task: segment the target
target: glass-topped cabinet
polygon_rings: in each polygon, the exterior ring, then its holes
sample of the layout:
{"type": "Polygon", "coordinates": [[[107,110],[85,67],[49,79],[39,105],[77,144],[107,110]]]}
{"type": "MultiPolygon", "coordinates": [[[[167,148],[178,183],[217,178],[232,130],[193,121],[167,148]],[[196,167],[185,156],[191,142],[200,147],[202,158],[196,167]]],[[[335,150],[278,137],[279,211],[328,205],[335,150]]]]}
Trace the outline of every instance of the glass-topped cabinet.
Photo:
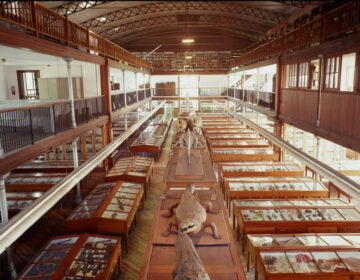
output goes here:
{"type": "Polygon", "coordinates": [[[101,235],[80,234],[76,235],[61,236],[52,238],[47,244],[33,259],[19,275],[17,279],[25,280],[26,279],[88,279],[111,279],[113,273],[116,266],[120,269],[121,238],[117,237],[101,235]]]}

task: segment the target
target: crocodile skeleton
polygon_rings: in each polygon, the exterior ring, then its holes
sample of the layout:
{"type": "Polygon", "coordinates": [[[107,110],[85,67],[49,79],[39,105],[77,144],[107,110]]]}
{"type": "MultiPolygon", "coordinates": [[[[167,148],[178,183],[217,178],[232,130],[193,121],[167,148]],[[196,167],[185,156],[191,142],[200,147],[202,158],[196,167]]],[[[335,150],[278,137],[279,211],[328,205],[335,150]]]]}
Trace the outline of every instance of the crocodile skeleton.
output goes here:
{"type": "Polygon", "coordinates": [[[206,227],[211,227],[214,238],[219,239],[220,237],[217,231],[215,223],[206,221],[207,216],[206,211],[211,212],[211,208],[212,204],[210,202],[203,205],[199,201],[195,196],[195,189],[194,185],[189,185],[183,193],[180,202],[177,203],[171,206],[167,213],[163,214],[164,217],[171,217],[175,212],[176,222],[169,221],[167,228],[168,229],[164,232],[164,236],[168,236],[171,232],[172,225],[177,226],[177,228],[179,233],[197,234],[206,227]]]}

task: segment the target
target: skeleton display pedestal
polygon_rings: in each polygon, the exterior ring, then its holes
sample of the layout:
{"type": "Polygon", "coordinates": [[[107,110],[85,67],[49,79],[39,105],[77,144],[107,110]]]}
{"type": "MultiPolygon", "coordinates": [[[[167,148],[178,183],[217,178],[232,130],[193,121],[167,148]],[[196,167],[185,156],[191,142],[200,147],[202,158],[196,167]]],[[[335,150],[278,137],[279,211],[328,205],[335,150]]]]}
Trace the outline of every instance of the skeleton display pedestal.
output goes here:
{"type": "Polygon", "coordinates": [[[185,149],[180,149],[178,156],[178,159],[175,171],[175,178],[178,179],[184,178],[189,179],[200,179],[204,178],[204,172],[203,168],[201,152],[198,150],[191,150],[190,154],[191,160],[189,164],[188,157],[188,151],[185,149]]]}

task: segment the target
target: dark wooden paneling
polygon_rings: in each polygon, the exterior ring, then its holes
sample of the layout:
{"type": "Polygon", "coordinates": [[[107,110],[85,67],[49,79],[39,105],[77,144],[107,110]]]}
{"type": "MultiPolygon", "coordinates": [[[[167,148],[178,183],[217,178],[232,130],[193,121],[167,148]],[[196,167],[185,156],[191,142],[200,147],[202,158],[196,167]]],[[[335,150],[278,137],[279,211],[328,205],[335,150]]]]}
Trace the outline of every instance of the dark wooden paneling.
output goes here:
{"type": "Polygon", "coordinates": [[[316,124],[317,115],[318,97],[317,92],[311,91],[302,91],[290,89],[282,89],[281,93],[279,114],[288,116],[293,119],[297,119],[301,121],[301,122],[305,122],[311,124],[316,124]]]}
{"type": "Polygon", "coordinates": [[[322,99],[321,112],[320,123],[320,127],[324,129],[330,130],[331,132],[356,138],[360,139],[359,129],[357,128],[359,123],[359,118],[357,112],[359,112],[360,108],[358,105],[360,104],[360,96],[355,95],[351,94],[331,93],[323,93],[322,99]]]}

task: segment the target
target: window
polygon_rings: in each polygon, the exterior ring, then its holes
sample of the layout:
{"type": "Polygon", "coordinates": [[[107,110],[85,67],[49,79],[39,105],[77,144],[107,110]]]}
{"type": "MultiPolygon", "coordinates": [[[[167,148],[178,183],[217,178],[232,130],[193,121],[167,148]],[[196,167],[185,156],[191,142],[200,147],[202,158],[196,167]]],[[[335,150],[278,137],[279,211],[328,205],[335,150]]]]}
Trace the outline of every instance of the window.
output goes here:
{"type": "Polygon", "coordinates": [[[330,89],[338,89],[339,87],[339,81],[338,83],[339,75],[339,69],[340,57],[338,56],[334,57],[327,58],[326,62],[325,81],[325,88],[330,89]]]}
{"type": "Polygon", "coordinates": [[[310,86],[312,90],[316,90],[319,89],[319,70],[320,60],[318,59],[314,60],[313,59],[310,63],[311,69],[311,84],[310,86]]]}
{"type": "Polygon", "coordinates": [[[31,99],[29,100],[39,99],[38,83],[37,80],[40,76],[40,72],[37,70],[33,70],[35,71],[17,71],[18,84],[19,88],[19,98],[22,99],[31,99]]]}
{"type": "Polygon", "coordinates": [[[342,56],[341,73],[340,91],[350,91],[352,92],[354,89],[354,82],[355,64],[356,54],[354,53],[349,53],[351,54],[346,54],[342,56]]]}
{"type": "Polygon", "coordinates": [[[309,87],[308,86],[308,62],[304,62],[299,64],[299,76],[298,87],[305,88],[309,87]]]}
{"type": "Polygon", "coordinates": [[[286,65],[286,87],[289,88],[295,88],[297,85],[297,64],[292,64],[290,65],[286,65]]]}

